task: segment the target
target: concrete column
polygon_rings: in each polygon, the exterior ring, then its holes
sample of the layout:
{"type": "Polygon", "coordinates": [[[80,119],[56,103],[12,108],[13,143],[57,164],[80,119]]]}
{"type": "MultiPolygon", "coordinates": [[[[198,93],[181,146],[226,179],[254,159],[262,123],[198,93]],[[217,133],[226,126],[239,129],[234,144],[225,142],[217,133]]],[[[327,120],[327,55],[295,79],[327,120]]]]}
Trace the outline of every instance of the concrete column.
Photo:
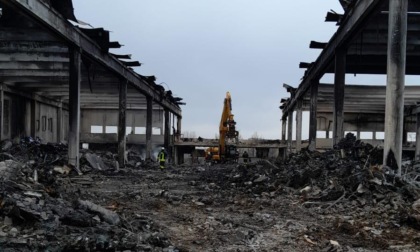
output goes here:
{"type": "Polygon", "coordinates": [[[146,160],[151,160],[152,156],[152,125],[153,127],[152,123],[153,117],[152,118],[153,112],[153,101],[152,97],[147,96],[147,106],[146,125],[146,160]]]}
{"type": "MultiPolygon", "coordinates": [[[[174,128],[174,140],[175,142],[179,142],[181,137],[182,117],[178,116],[177,117],[176,131],[174,128]]],[[[182,158],[180,158],[180,154],[179,147],[174,145],[173,152],[173,156],[174,164],[178,165],[181,164],[182,160],[182,158]]]]}
{"type": "Polygon", "coordinates": [[[333,147],[344,137],[344,96],[345,84],[346,62],[346,50],[341,48],[342,49],[337,49],[335,59],[335,67],[334,90],[334,100],[333,121],[333,147]]]}
{"type": "Polygon", "coordinates": [[[174,161],[175,166],[176,165],[179,165],[180,163],[179,164],[178,151],[178,147],[176,146],[174,146],[173,153],[173,157],[172,157],[174,161]]]}
{"type": "Polygon", "coordinates": [[[177,119],[177,139],[178,137],[177,141],[179,141],[181,137],[182,131],[182,117],[178,116],[177,119]]]}
{"type": "Polygon", "coordinates": [[[284,142],[286,142],[287,141],[286,136],[287,123],[287,119],[282,119],[282,133],[281,138],[282,136],[281,140],[284,142]]]}
{"type": "Polygon", "coordinates": [[[407,118],[403,117],[403,137],[402,141],[403,145],[408,144],[408,132],[406,126],[406,119],[407,118]]]}
{"type": "Polygon", "coordinates": [[[105,113],[104,112],[102,119],[102,133],[106,133],[107,118],[105,113]]]}
{"type": "Polygon", "coordinates": [[[170,114],[169,110],[165,109],[164,112],[164,146],[169,149],[170,141],[170,114]]]}
{"type": "Polygon", "coordinates": [[[296,120],[296,150],[297,152],[301,151],[302,146],[301,142],[302,144],[302,102],[300,99],[297,103],[296,120]]]}
{"type": "Polygon", "coordinates": [[[63,141],[63,136],[64,138],[63,131],[63,106],[62,102],[60,102],[60,106],[58,107],[57,114],[57,142],[60,143],[63,141]]]}
{"type": "MultiPolygon", "coordinates": [[[[419,110],[416,115],[417,115],[416,128],[416,141],[415,156],[415,160],[420,160],[420,112],[419,110]]],[[[418,104],[417,109],[418,111],[420,107],[420,106],[418,104]]]]}
{"type": "Polygon", "coordinates": [[[127,97],[127,80],[122,80],[120,81],[119,90],[119,107],[118,128],[118,161],[120,166],[123,167],[125,166],[125,162],[126,142],[126,119],[127,97]]]}
{"type": "Polygon", "coordinates": [[[168,161],[171,162],[173,149],[172,150],[173,145],[171,143],[170,139],[171,135],[170,133],[171,125],[171,121],[170,114],[169,110],[165,109],[164,114],[164,145],[167,150],[168,155],[169,159],[168,161]]]}
{"type": "MultiPolygon", "coordinates": [[[[30,133],[33,138],[36,138],[37,124],[37,114],[36,109],[37,105],[35,100],[31,100],[31,107],[30,111],[31,115],[31,129],[30,133]]],[[[2,104],[1,106],[3,106],[2,104]]],[[[2,122],[1,124],[3,124],[2,122]]]]}
{"type": "Polygon", "coordinates": [[[385,118],[385,134],[384,151],[383,164],[397,170],[398,174],[401,175],[402,143],[404,108],[404,92],[405,80],[406,58],[407,23],[408,0],[389,0],[389,6],[388,48],[387,67],[386,109],[385,118]]]}
{"type": "Polygon", "coordinates": [[[317,123],[317,102],[318,94],[319,80],[316,80],[311,83],[311,88],[310,109],[310,115],[309,136],[309,144],[308,149],[313,152],[316,148],[316,143],[317,123]]]}
{"type": "Polygon", "coordinates": [[[1,84],[0,87],[0,140],[3,140],[4,124],[4,95],[3,84],[1,84]]]}
{"type": "Polygon", "coordinates": [[[79,152],[79,145],[80,123],[80,96],[81,74],[81,54],[79,48],[70,48],[70,52],[69,54],[70,58],[69,81],[69,121],[68,150],[68,154],[69,164],[74,165],[78,170],[79,166],[80,155],[79,152]]]}
{"type": "Polygon", "coordinates": [[[328,120],[328,125],[326,127],[326,139],[329,139],[330,137],[330,130],[331,122],[332,121],[328,120]]]}
{"type": "Polygon", "coordinates": [[[287,137],[287,154],[293,153],[292,152],[292,143],[293,123],[293,113],[291,110],[288,115],[287,122],[288,122],[287,137]]]}

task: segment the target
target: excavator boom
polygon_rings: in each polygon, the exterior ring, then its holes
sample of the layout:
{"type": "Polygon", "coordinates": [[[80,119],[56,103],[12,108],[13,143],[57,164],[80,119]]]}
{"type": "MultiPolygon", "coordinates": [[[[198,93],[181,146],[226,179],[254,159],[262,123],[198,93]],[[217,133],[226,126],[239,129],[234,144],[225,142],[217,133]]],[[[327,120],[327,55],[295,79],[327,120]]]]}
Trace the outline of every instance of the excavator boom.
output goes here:
{"type": "Polygon", "coordinates": [[[234,116],[232,113],[232,101],[231,96],[228,91],[225,98],[219,128],[219,134],[220,132],[219,141],[219,147],[211,147],[206,150],[206,159],[215,162],[222,162],[237,161],[238,157],[238,154],[236,146],[238,141],[238,132],[236,129],[236,123],[234,120],[234,116]]]}
{"type": "Polygon", "coordinates": [[[232,100],[231,96],[228,91],[224,100],[224,104],[220,123],[219,128],[220,137],[219,140],[219,154],[220,158],[223,162],[230,161],[237,161],[238,155],[236,147],[238,140],[238,132],[236,129],[236,123],[234,119],[234,115],[232,113],[232,100]]]}

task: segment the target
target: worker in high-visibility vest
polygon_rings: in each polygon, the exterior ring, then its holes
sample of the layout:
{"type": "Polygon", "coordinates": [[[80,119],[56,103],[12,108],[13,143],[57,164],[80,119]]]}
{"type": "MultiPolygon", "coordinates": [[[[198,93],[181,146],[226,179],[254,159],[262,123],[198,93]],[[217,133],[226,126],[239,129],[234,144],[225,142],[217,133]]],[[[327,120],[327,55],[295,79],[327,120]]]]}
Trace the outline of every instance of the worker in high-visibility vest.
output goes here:
{"type": "Polygon", "coordinates": [[[165,167],[166,160],[167,154],[164,147],[162,147],[162,148],[158,155],[158,159],[157,157],[160,167],[160,169],[164,169],[165,167]]]}

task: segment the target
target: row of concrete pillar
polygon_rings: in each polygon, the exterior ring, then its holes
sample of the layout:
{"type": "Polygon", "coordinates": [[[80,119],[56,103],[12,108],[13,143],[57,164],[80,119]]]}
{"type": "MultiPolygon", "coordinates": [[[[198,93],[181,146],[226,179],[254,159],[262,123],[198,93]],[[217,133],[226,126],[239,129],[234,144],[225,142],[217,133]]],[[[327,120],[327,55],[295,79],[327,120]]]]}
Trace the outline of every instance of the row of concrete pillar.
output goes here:
{"type": "MultiPolygon", "coordinates": [[[[406,58],[407,24],[408,0],[389,0],[389,7],[388,47],[387,60],[387,78],[385,120],[385,135],[383,164],[388,166],[396,170],[401,174],[404,112],[404,96],[405,76],[406,58]]],[[[346,63],[346,47],[342,46],[336,50],[335,57],[334,98],[333,119],[333,146],[344,137],[344,99],[345,85],[346,63]]],[[[313,79],[311,85],[309,140],[309,149],[314,150],[316,146],[317,116],[316,117],[319,79],[313,79]]],[[[301,150],[302,114],[302,104],[298,101],[296,111],[297,111],[296,122],[296,150],[301,150]]],[[[288,118],[288,150],[290,154],[292,146],[293,111],[289,111],[288,118]]],[[[420,115],[417,113],[417,140],[420,140],[420,115]]],[[[286,119],[282,121],[282,139],[285,140],[286,119]]],[[[420,155],[420,147],[416,144],[416,157],[420,155]]]]}
{"type": "MultiPolygon", "coordinates": [[[[70,48],[69,91],[69,117],[68,156],[69,164],[78,167],[79,163],[79,143],[80,121],[80,98],[81,76],[81,53],[79,48],[70,48]]],[[[126,138],[126,120],[127,98],[127,90],[128,80],[122,79],[119,84],[119,99],[118,134],[118,161],[121,166],[125,166],[126,138]]],[[[150,160],[152,157],[152,126],[153,98],[146,95],[147,105],[146,128],[146,160],[150,160]]],[[[171,144],[170,126],[171,128],[170,112],[168,109],[164,109],[164,145],[167,149],[171,144]]],[[[177,133],[181,132],[181,117],[177,116],[177,133]]]]}

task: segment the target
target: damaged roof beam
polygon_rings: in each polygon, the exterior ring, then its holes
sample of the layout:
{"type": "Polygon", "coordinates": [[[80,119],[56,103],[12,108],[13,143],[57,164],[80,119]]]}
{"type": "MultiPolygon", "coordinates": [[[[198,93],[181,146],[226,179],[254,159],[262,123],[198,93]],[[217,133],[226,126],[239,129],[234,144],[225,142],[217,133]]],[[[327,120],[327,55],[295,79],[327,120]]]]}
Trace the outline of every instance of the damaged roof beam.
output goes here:
{"type": "Polygon", "coordinates": [[[181,110],[177,105],[172,103],[165,99],[162,100],[160,93],[148,84],[132,71],[131,71],[122,63],[108,54],[102,53],[101,48],[86,35],[79,30],[74,28],[69,22],[56,13],[51,11],[47,5],[38,0],[32,0],[28,2],[27,0],[0,0],[0,4],[20,10],[38,21],[53,32],[65,40],[71,45],[79,47],[83,50],[83,54],[86,55],[95,61],[101,64],[116,74],[128,80],[130,84],[134,86],[140,92],[151,97],[156,102],[169,110],[177,116],[181,116],[181,110]]]}
{"type": "Polygon", "coordinates": [[[327,43],[321,42],[311,41],[310,44],[310,48],[313,49],[324,49],[327,45],[327,43]]]}
{"type": "Polygon", "coordinates": [[[338,30],[330,40],[327,47],[323,50],[312,67],[308,71],[298,88],[295,95],[283,110],[283,114],[287,114],[289,110],[293,109],[298,99],[304,96],[313,81],[322,77],[326,68],[330,65],[334,58],[336,49],[346,43],[348,43],[352,35],[359,31],[370,14],[371,13],[379,8],[383,1],[379,0],[364,0],[362,1],[358,1],[353,10],[353,14],[343,21],[344,21],[338,29],[338,30]]]}
{"type": "Polygon", "coordinates": [[[300,61],[299,68],[310,68],[314,63],[313,62],[309,63],[305,62],[301,62],[300,61]]]}

